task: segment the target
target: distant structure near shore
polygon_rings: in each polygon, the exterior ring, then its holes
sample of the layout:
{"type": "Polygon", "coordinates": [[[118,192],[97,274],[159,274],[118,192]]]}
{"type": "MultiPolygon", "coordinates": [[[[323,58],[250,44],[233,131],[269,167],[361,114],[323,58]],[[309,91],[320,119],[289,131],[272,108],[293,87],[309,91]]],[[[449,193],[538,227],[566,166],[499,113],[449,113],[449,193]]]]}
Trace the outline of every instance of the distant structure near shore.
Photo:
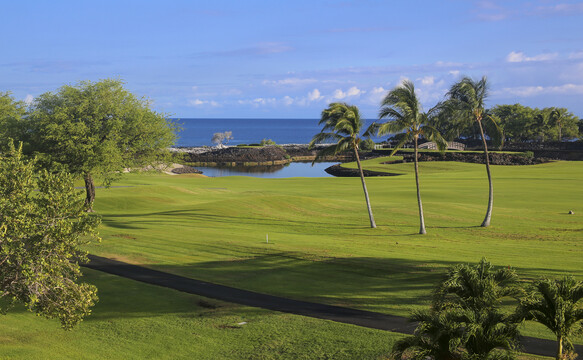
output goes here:
{"type": "MultiPolygon", "coordinates": [[[[450,150],[461,150],[461,151],[465,150],[465,145],[461,143],[452,141],[447,144],[447,149],[450,150]]],[[[428,149],[437,150],[437,147],[435,142],[426,142],[418,146],[419,149],[428,149]]]]}

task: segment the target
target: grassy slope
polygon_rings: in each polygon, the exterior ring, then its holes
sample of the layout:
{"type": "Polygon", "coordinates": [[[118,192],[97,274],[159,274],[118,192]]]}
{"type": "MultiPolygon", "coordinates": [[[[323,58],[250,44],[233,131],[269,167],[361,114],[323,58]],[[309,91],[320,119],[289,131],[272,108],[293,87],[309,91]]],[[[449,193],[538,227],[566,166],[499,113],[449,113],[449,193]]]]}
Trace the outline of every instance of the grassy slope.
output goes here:
{"type": "Polygon", "coordinates": [[[188,176],[133,176],[123,182],[136,187],[112,189],[98,192],[96,208],[104,216],[103,243],[89,249],[94,253],[118,258],[197,278],[268,293],[403,315],[426,305],[430,290],[447,267],[459,262],[476,262],[483,256],[497,265],[516,267],[523,278],[530,279],[542,275],[556,276],[569,273],[581,278],[583,274],[581,263],[583,228],[580,218],[583,190],[579,185],[583,172],[583,162],[559,162],[533,166],[512,167],[494,166],[495,205],[492,226],[487,229],[479,227],[485,211],[487,199],[487,182],[483,165],[443,162],[421,163],[421,180],[428,235],[416,235],[418,227],[412,164],[377,165],[372,159],[371,169],[381,166],[391,172],[402,172],[405,176],[367,179],[378,229],[369,229],[360,183],[357,178],[261,179],[240,177],[220,178],[204,178],[188,176]],[[577,215],[567,215],[568,210],[574,210],[577,215]]]}

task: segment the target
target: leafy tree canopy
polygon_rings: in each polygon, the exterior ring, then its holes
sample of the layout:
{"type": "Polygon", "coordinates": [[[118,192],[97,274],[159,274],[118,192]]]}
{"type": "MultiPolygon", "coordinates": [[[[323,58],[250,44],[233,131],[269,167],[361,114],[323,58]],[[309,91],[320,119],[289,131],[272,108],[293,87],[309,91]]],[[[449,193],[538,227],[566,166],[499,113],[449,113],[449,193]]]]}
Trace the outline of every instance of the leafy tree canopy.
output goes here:
{"type": "Polygon", "coordinates": [[[150,102],[143,98],[138,98],[126,90],[120,80],[107,79],[97,82],[85,81],[73,86],[65,85],[54,93],[48,92],[39,96],[34,102],[26,122],[26,130],[23,136],[45,166],[61,166],[74,175],[85,177],[87,192],[87,202],[89,207],[93,201],[94,189],[92,175],[102,175],[107,186],[127,168],[139,169],[163,161],[167,153],[166,149],[174,143],[177,128],[165,116],[150,109],[150,102]]]}
{"type": "Polygon", "coordinates": [[[26,108],[23,102],[15,101],[12,97],[10,93],[6,93],[0,92],[0,139],[2,139],[2,143],[0,143],[0,149],[6,149],[7,145],[6,139],[15,139],[20,136],[18,134],[18,129],[25,114],[26,108]]]}
{"type": "Polygon", "coordinates": [[[22,303],[31,311],[48,318],[56,318],[60,320],[63,328],[69,329],[90,313],[90,309],[96,300],[96,288],[92,285],[76,282],[81,273],[78,262],[87,260],[86,253],[80,250],[80,246],[97,237],[95,230],[100,221],[98,217],[87,214],[82,199],[74,188],[71,177],[65,174],[52,174],[45,170],[39,173],[34,172],[34,162],[24,162],[20,147],[17,151],[10,142],[8,152],[0,161],[0,309],[4,314],[14,303],[22,303]]]}

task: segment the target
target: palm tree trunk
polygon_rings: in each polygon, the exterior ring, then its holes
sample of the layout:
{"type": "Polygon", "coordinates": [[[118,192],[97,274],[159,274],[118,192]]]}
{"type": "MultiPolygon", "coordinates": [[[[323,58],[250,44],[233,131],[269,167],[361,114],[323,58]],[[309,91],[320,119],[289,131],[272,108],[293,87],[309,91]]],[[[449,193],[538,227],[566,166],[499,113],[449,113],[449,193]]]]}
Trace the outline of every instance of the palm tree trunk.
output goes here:
{"type": "Polygon", "coordinates": [[[87,212],[93,212],[93,208],[92,207],[95,197],[95,186],[92,177],[90,173],[85,173],[84,175],[84,179],[86,191],[86,195],[85,204],[87,208],[87,212]]]}
{"type": "Polygon", "coordinates": [[[371,207],[368,193],[366,185],[362,168],[357,148],[354,148],[355,155],[360,174],[362,184],[365,196],[366,203],[368,211],[370,222],[371,228],[376,228],[376,224],[374,220],[371,207]]]}
{"type": "Polygon", "coordinates": [[[418,165],[418,139],[415,135],[414,144],[414,156],[415,174],[417,194],[418,205],[419,209],[420,227],[419,234],[426,234],[423,209],[420,192],[419,176],[418,165]]]}
{"type": "Polygon", "coordinates": [[[483,227],[489,227],[491,218],[493,206],[493,187],[490,169],[489,156],[487,147],[487,143],[485,138],[483,128],[480,120],[478,123],[483,143],[484,147],[484,151],[486,164],[486,168],[488,177],[489,185],[489,198],[487,212],[485,217],[481,225],[483,227]]]}
{"type": "Polygon", "coordinates": [[[557,351],[556,360],[563,360],[563,338],[562,336],[558,336],[557,339],[557,351]]]}
{"type": "Polygon", "coordinates": [[[560,143],[562,140],[562,136],[561,129],[562,131],[561,127],[562,128],[560,124],[558,127],[559,132],[558,137],[559,137],[558,140],[560,143]]]}

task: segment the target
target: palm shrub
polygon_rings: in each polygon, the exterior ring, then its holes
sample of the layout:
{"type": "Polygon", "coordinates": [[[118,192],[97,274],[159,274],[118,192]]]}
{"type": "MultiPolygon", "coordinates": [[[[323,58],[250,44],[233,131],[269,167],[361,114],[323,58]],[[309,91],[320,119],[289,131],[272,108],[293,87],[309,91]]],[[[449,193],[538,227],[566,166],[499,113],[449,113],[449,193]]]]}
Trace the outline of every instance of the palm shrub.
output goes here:
{"type": "Polygon", "coordinates": [[[477,265],[462,264],[449,269],[446,278],[435,288],[431,311],[414,315],[411,320],[420,322],[414,335],[397,342],[393,348],[393,358],[398,359],[466,359],[477,360],[500,359],[514,359],[514,351],[518,346],[518,324],[520,319],[514,316],[504,314],[500,308],[502,299],[506,297],[520,297],[523,293],[518,283],[518,277],[513,269],[495,268],[483,258],[477,265]]]}
{"type": "Polygon", "coordinates": [[[520,303],[518,310],[518,314],[523,318],[527,320],[532,320],[542,324],[554,333],[557,339],[557,348],[556,359],[564,359],[573,354],[574,347],[570,339],[570,337],[579,332],[583,332],[583,282],[575,280],[573,277],[568,276],[558,280],[545,278],[537,280],[528,291],[527,295],[520,303]]]}

